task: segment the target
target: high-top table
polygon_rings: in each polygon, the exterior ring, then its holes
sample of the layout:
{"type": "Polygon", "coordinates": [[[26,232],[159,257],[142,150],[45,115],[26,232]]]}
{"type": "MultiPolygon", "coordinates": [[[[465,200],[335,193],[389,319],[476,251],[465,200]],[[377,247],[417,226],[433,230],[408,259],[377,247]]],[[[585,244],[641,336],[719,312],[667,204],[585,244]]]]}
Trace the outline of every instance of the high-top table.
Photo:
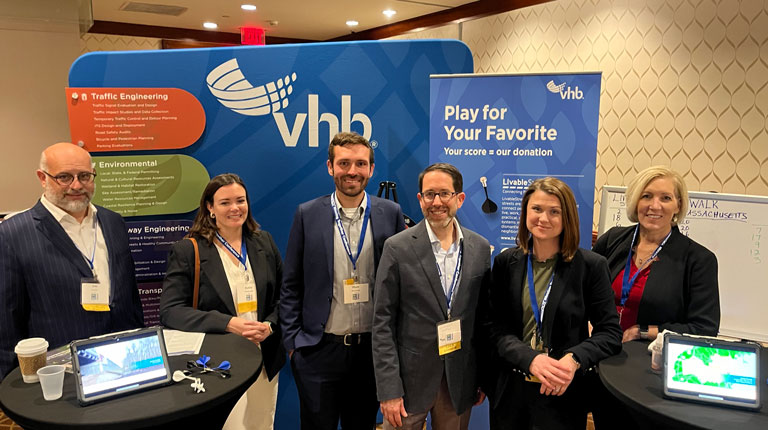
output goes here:
{"type": "Polygon", "coordinates": [[[662,375],[652,372],[650,365],[650,355],[647,351],[648,341],[631,341],[623,344],[623,350],[620,354],[604,360],[599,365],[600,378],[607,389],[622,402],[630,407],[641,428],[651,428],[655,430],[668,429],[706,429],[763,430],[768,429],[768,391],[766,380],[768,376],[768,353],[761,353],[761,377],[759,383],[763,407],[757,412],[663,398],[662,375]]]}
{"type": "MultiPolygon", "coordinates": [[[[227,359],[231,364],[231,378],[224,379],[214,374],[201,375],[206,391],[197,395],[192,389],[189,380],[83,407],[78,404],[74,376],[66,373],[62,398],[54,401],[44,401],[39,383],[32,384],[24,383],[17,367],[0,383],[0,405],[7,416],[25,429],[137,429],[154,427],[171,423],[190,426],[187,428],[221,428],[238,399],[257,378],[261,368],[262,358],[260,349],[256,345],[244,338],[233,334],[206,334],[200,354],[211,356],[214,364],[227,359]]],[[[186,369],[186,362],[198,358],[191,355],[169,357],[171,371],[186,369]]]]}

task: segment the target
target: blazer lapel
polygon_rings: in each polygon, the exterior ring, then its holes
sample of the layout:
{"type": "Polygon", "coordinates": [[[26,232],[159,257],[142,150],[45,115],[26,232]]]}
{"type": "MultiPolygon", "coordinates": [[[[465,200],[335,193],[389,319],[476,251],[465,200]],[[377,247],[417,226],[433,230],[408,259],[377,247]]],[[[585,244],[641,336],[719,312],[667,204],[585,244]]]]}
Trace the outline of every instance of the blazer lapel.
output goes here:
{"type": "Polygon", "coordinates": [[[248,237],[246,240],[246,244],[248,256],[256,286],[257,298],[257,316],[259,321],[263,321],[264,317],[264,305],[266,302],[266,285],[263,284],[263,276],[264,271],[261,269],[266,267],[266,262],[265,253],[263,249],[253,237],[248,237]]]}
{"type": "MultiPolygon", "coordinates": [[[[334,229],[337,228],[334,221],[335,217],[333,210],[330,204],[330,198],[334,198],[331,195],[324,199],[323,204],[324,211],[319,220],[321,240],[325,247],[326,264],[328,273],[328,279],[333,283],[334,265],[334,244],[335,236],[334,229]]],[[[304,250],[310,252],[312,250],[304,250]]]]}
{"type": "Polygon", "coordinates": [[[381,257],[380,253],[384,243],[388,237],[380,237],[376,234],[379,232],[387,232],[387,228],[381,224],[385,221],[383,208],[378,203],[371,198],[373,196],[367,195],[371,202],[371,216],[370,220],[371,228],[371,237],[373,238],[374,266],[374,274],[378,268],[378,263],[381,257]]]}
{"type": "Polygon", "coordinates": [[[201,271],[207,277],[211,284],[212,288],[216,291],[220,298],[232,315],[237,315],[236,308],[233,300],[231,291],[221,259],[215,245],[204,241],[199,241],[199,245],[201,264],[201,271]]]}
{"type": "MultiPolygon", "coordinates": [[[[552,286],[544,314],[544,323],[545,339],[551,339],[551,332],[559,303],[564,291],[567,287],[566,280],[570,278],[570,273],[573,260],[569,262],[562,261],[562,256],[559,256],[555,268],[555,272],[552,286]]],[[[579,258],[578,255],[573,258],[579,258]]]]}
{"type": "Polygon", "coordinates": [[[461,315],[464,311],[466,304],[466,300],[470,295],[469,283],[474,271],[472,263],[478,259],[468,258],[466,256],[473,256],[478,250],[475,242],[471,240],[463,227],[461,227],[464,235],[462,257],[462,264],[459,284],[455,289],[452,307],[453,309],[452,314],[457,315],[461,315]]]}
{"type": "Polygon", "coordinates": [[[51,241],[57,250],[67,257],[78,270],[83,277],[90,277],[95,276],[84,259],[82,254],[60,224],[56,220],[39,201],[32,209],[33,213],[33,217],[36,221],[37,229],[40,230],[44,237],[51,241]]]}
{"type": "Polygon", "coordinates": [[[441,284],[434,255],[426,228],[426,221],[424,220],[412,229],[410,229],[412,238],[412,247],[417,260],[420,262],[426,278],[439,305],[444,317],[447,318],[448,312],[445,293],[441,284]]]}

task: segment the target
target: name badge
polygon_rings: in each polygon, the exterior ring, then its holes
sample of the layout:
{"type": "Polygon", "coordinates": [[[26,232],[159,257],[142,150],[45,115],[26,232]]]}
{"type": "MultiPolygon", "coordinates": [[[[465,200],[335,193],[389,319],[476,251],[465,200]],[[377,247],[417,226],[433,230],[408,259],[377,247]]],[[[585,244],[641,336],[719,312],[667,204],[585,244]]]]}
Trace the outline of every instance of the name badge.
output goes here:
{"type": "Polygon", "coordinates": [[[461,325],[459,319],[455,319],[441,322],[437,324],[438,340],[439,355],[442,356],[461,349],[461,325]]]}
{"type": "Polygon", "coordinates": [[[109,302],[110,304],[110,289],[109,285],[102,283],[101,284],[97,278],[85,278],[81,280],[81,305],[86,311],[101,312],[106,312],[110,311],[109,302]]]}
{"type": "Polygon", "coordinates": [[[369,283],[357,283],[355,278],[344,279],[344,304],[365,303],[369,301],[369,283]]]}
{"type": "Polygon", "coordinates": [[[240,282],[237,287],[237,298],[238,296],[237,311],[238,315],[249,312],[257,311],[257,298],[255,284],[254,282],[240,282]]]}

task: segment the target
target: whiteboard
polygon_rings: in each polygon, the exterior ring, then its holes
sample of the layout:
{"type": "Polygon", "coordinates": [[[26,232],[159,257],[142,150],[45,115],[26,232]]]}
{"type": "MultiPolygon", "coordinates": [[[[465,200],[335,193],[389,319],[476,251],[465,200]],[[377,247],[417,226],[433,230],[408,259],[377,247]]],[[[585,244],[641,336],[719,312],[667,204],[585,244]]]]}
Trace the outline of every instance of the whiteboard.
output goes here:
{"type": "MultiPolygon", "coordinates": [[[[721,315],[720,334],[750,340],[768,341],[768,197],[698,192],[689,192],[689,209],[684,222],[679,225],[680,232],[706,247],[717,256],[721,315]]],[[[602,190],[602,198],[597,236],[613,226],[624,226],[634,224],[627,218],[624,195],[626,187],[604,186],[602,190]]]]}

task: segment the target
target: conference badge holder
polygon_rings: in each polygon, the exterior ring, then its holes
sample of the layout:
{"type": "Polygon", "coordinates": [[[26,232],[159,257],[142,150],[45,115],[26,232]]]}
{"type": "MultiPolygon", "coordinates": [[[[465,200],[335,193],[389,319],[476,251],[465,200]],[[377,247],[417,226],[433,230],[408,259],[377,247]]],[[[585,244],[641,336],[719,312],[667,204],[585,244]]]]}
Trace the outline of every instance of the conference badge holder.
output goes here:
{"type": "Polygon", "coordinates": [[[110,311],[109,303],[110,301],[110,287],[108,284],[100,283],[97,277],[91,278],[81,278],[81,305],[86,311],[101,312],[106,312],[110,311]]]}
{"type": "Polygon", "coordinates": [[[451,319],[437,323],[439,356],[443,356],[461,349],[461,323],[460,319],[451,319]]]}

